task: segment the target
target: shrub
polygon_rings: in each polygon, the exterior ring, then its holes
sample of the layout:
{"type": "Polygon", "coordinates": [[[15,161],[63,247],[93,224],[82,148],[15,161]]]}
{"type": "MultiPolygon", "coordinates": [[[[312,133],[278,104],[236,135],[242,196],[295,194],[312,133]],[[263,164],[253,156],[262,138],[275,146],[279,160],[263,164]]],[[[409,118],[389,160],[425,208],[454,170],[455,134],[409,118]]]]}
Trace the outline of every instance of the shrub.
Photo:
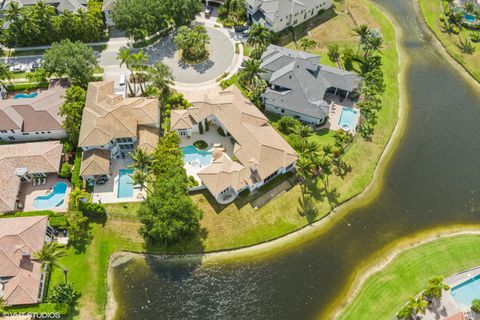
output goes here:
{"type": "Polygon", "coordinates": [[[71,167],[69,163],[66,162],[62,164],[60,172],[60,177],[67,179],[71,177],[72,172],[71,171],[71,167]]]}
{"type": "Polygon", "coordinates": [[[480,313],[480,299],[475,299],[472,301],[471,310],[476,313],[480,313]]]}
{"type": "Polygon", "coordinates": [[[443,22],[445,21],[445,16],[444,15],[440,15],[439,18],[440,21],[443,22]]]}
{"type": "Polygon", "coordinates": [[[277,123],[277,129],[283,133],[288,135],[292,133],[300,126],[300,122],[296,119],[290,116],[285,116],[287,117],[282,117],[277,123]]]}
{"type": "Polygon", "coordinates": [[[224,137],[226,136],[226,135],[222,127],[218,127],[217,131],[218,133],[219,134],[224,137]]]}
{"type": "Polygon", "coordinates": [[[475,43],[480,42],[480,32],[472,32],[470,35],[471,41],[475,42],[477,42],[475,43]]]}
{"type": "Polygon", "coordinates": [[[207,119],[205,119],[205,131],[209,131],[209,123],[207,119]]]}
{"type": "Polygon", "coordinates": [[[189,187],[194,187],[199,185],[198,181],[192,176],[190,176],[192,175],[188,176],[188,181],[189,183],[188,182],[189,187]]]}
{"type": "Polygon", "coordinates": [[[80,202],[79,209],[87,216],[95,216],[100,217],[105,215],[106,213],[104,206],[102,204],[94,203],[90,201],[85,201],[87,202],[80,202]]]}
{"type": "Polygon", "coordinates": [[[73,305],[75,303],[79,296],[78,292],[76,292],[71,282],[63,282],[57,284],[49,293],[48,301],[54,303],[65,303],[69,305],[73,305]]]}
{"type": "Polygon", "coordinates": [[[193,143],[193,144],[196,148],[201,149],[206,149],[208,147],[208,143],[202,140],[199,140],[193,143]]]}
{"type": "Polygon", "coordinates": [[[250,194],[250,190],[251,189],[247,188],[243,190],[238,194],[240,196],[238,197],[245,198],[250,194]]]}
{"type": "Polygon", "coordinates": [[[203,130],[204,132],[203,127],[203,123],[200,121],[198,125],[200,134],[203,134],[203,130]]]}
{"type": "Polygon", "coordinates": [[[74,163],[74,167],[72,173],[71,181],[73,186],[76,188],[81,188],[82,186],[82,180],[80,176],[81,155],[82,154],[81,150],[77,150],[75,157],[74,163]]]}
{"type": "Polygon", "coordinates": [[[452,33],[457,34],[461,33],[460,32],[460,31],[459,27],[455,26],[454,25],[451,29],[452,33]]]}

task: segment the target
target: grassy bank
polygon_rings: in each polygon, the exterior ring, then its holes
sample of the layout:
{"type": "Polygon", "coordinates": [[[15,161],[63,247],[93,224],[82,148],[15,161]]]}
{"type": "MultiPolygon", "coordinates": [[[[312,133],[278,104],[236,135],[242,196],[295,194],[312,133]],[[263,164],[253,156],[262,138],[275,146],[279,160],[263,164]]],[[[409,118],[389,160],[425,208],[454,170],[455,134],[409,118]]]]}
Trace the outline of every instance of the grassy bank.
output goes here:
{"type": "MultiPolygon", "coordinates": [[[[103,220],[91,221],[91,240],[80,253],[71,248],[60,263],[70,268],[69,278],[82,294],[79,305],[80,317],[87,319],[101,319],[104,313],[104,308],[107,297],[106,283],[108,260],[111,254],[118,250],[164,253],[203,252],[247,246],[277,238],[306,226],[309,222],[306,217],[298,213],[301,191],[299,186],[294,186],[258,209],[253,207],[250,200],[255,199],[255,195],[250,195],[251,198],[240,198],[228,206],[220,206],[206,193],[200,193],[192,196],[204,213],[201,225],[203,232],[199,238],[167,248],[146,246],[138,233],[139,224],[136,214],[139,205],[126,205],[122,204],[106,205],[107,217],[103,220]]],[[[342,12],[348,9],[359,23],[367,23],[372,27],[379,28],[384,35],[386,44],[383,50],[386,90],[383,100],[384,104],[378,115],[378,121],[371,142],[357,136],[346,153],[344,160],[351,166],[351,170],[343,177],[335,176],[330,177],[330,188],[334,192],[337,203],[342,203],[361,193],[372,179],[376,166],[397,122],[399,96],[397,78],[398,71],[394,29],[385,16],[367,0],[345,0],[338,12],[327,24],[322,24],[311,29],[310,34],[326,35],[322,42],[314,49],[319,52],[325,51],[328,43],[337,42],[343,46],[346,38],[350,37],[352,46],[358,42],[351,34],[353,19],[342,12]],[[332,28],[339,31],[331,33],[332,28]]],[[[314,194],[318,211],[317,220],[326,216],[331,209],[324,194],[320,192],[314,194]]],[[[321,131],[311,138],[321,144],[326,144],[332,141],[331,133],[321,131]]],[[[62,270],[55,269],[52,275],[51,286],[63,280],[62,270]]],[[[296,44],[290,43],[290,47],[296,44]]]]}
{"type": "Polygon", "coordinates": [[[447,2],[444,0],[418,0],[422,14],[426,23],[442,44],[450,55],[466,69],[476,80],[480,82],[480,45],[474,43],[476,50],[473,54],[467,54],[462,52],[459,47],[459,37],[465,39],[469,37],[471,32],[473,31],[463,28],[458,35],[452,33],[444,32],[443,25],[439,18],[443,13],[443,7],[447,2]]]}
{"type": "Polygon", "coordinates": [[[476,235],[463,235],[438,240],[407,250],[394,259],[387,267],[368,278],[355,298],[341,315],[339,319],[362,319],[366,314],[375,315],[375,319],[390,320],[409,298],[423,290],[429,278],[438,275],[447,277],[452,274],[480,265],[480,237],[476,235]]]}

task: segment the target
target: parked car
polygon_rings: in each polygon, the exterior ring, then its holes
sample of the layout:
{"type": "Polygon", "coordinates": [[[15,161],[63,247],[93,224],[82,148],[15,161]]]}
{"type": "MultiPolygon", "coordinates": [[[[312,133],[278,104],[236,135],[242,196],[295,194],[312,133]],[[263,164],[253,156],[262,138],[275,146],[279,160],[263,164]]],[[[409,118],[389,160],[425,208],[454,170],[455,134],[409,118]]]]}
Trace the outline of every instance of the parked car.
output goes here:
{"type": "Polygon", "coordinates": [[[18,64],[16,65],[10,66],[9,70],[11,71],[9,72],[24,72],[26,71],[26,67],[27,66],[18,64]]]}
{"type": "Polygon", "coordinates": [[[237,33],[243,33],[244,31],[248,31],[248,27],[244,25],[237,25],[239,26],[234,26],[234,31],[237,33]]]}
{"type": "Polygon", "coordinates": [[[212,7],[207,6],[204,11],[205,17],[209,17],[211,16],[212,8],[212,7]]]}

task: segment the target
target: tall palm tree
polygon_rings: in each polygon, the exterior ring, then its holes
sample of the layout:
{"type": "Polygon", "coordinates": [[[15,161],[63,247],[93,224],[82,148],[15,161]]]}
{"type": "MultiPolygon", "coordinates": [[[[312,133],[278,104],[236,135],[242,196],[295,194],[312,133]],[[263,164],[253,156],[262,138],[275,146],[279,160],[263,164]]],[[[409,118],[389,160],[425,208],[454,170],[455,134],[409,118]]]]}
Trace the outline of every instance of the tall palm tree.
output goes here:
{"type": "Polygon", "coordinates": [[[356,26],[357,27],[353,28],[353,32],[354,34],[359,36],[360,38],[359,47],[358,45],[357,54],[358,54],[360,50],[361,45],[363,44],[366,38],[370,31],[369,27],[365,24],[360,24],[362,25],[356,26]]]}
{"type": "Polygon", "coordinates": [[[301,125],[295,129],[295,133],[303,140],[308,138],[312,136],[314,133],[313,129],[309,126],[305,125],[301,125]]]}
{"type": "Polygon", "coordinates": [[[265,72],[265,70],[261,68],[261,61],[259,60],[251,59],[243,62],[243,67],[240,71],[239,76],[241,80],[245,84],[251,89],[255,79],[260,78],[260,74],[261,74],[265,72]]]}
{"type": "Polygon", "coordinates": [[[4,18],[6,22],[11,22],[15,21],[18,17],[20,13],[21,9],[19,5],[19,2],[15,1],[10,1],[8,5],[8,7],[6,11],[4,11],[4,18]]]}
{"type": "Polygon", "coordinates": [[[42,249],[34,253],[34,259],[41,261],[42,268],[46,268],[57,267],[63,270],[66,278],[68,270],[59,264],[58,260],[66,255],[66,252],[64,248],[59,246],[57,242],[49,242],[44,245],[42,249]]]}
{"type": "Polygon", "coordinates": [[[81,199],[88,199],[90,196],[91,195],[87,192],[77,187],[70,193],[69,199],[69,207],[72,209],[76,209],[79,207],[81,199]]]}
{"type": "Polygon", "coordinates": [[[428,305],[428,302],[424,300],[423,299],[421,296],[416,297],[418,298],[414,298],[412,297],[409,302],[409,303],[413,308],[413,313],[417,314],[419,313],[424,314],[428,305]]]}
{"type": "MultiPolygon", "coordinates": [[[[136,53],[131,53],[130,55],[130,59],[132,67],[135,67],[140,68],[140,72],[142,80],[142,81],[139,82],[140,88],[142,95],[144,94],[144,90],[143,83],[145,79],[144,78],[144,72],[145,64],[147,63],[148,59],[148,55],[144,54],[143,50],[141,50],[136,53]]],[[[135,80],[135,76],[134,74],[134,78],[135,80]]]]}
{"type": "Polygon", "coordinates": [[[430,279],[429,280],[425,290],[424,291],[423,295],[429,300],[434,299],[440,299],[444,290],[448,290],[451,288],[442,281],[444,280],[442,276],[437,276],[439,277],[434,277],[430,279]]]}
{"type": "Polygon", "coordinates": [[[152,66],[148,68],[149,78],[150,83],[161,91],[162,94],[164,94],[169,90],[169,86],[173,84],[174,78],[172,71],[168,66],[161,62],[157,62],[152,66]]]}
{"type": "Polygon", "coordinates": [[[365,49],[364,57],[368,57],[370,52],[377,51],[383,46],[383,37],[379,34],[370,31],[366,38],[365,37],[364,46],[364,51],[365,49]]]}
{"type": "Polygon", "coordinates": [[[152,192],[151,191],[148,187],[147,184],[149,182],[148,177],[148,173],[144,171],[137,169],[136,169],[133,174],[130,175],[130,176],[132,180],[131,184],[134,185],[138,185],[140,186],[140,190],[143,191],[144,187],[148,192],[152,192]]]}
{"type": "Polygon", "coordinates": [[[130,168],[134,168],[144,172],[148,171],[149,168],[152,162],[152,158],[151,154],[150,154],[143,149],[137,146],[134,150],[133,152],[129,153],[129,155],[133,161],[133,165],[130,165],[130,168]]]}
{"type": "Polygon", "coordinates": [[[313,173],[314,167],[314,166],[311,160],[305,157],[300,156],[296,163],[296,169],[297,175],[298,175],[304,180],[305,180],[313,173]]]}
{"type": "Polygon", "coordinates": [[[255,49],[263,48],[267,46],[272,40],[272,34],[270,30],[266,27],[262,25],[258,24],[254,24],[250,30],[248,34],[248,38],[247,40],[248,44],[252,45],[255,49]]]}
{"type": "MultiPolygon", "coordinates": [[[[129,71],[131,75],[133,74],[131,62],[131,50],[128,48],[120,48],[120,49],[117,55],[117,59],[120,60],[120,66],[121,68],[124,64],[126,66],[129,71]]],[[[131,85],[129,81],[127,81],[129,90],[131,95],[135,95],[135,93],[132,89],[131,85]]],[[[134,79],[134,87],[135,85],[135,77],[133,77],[134,79]]]]}
{"type": "Polygon", "coordinates": [[[9,66],[2,62],[0,62],[0,84],[4,85],[3,84],[3,81],[6,80],[10,81],[13,76],[12,72],[10,71],[9,66]]]}

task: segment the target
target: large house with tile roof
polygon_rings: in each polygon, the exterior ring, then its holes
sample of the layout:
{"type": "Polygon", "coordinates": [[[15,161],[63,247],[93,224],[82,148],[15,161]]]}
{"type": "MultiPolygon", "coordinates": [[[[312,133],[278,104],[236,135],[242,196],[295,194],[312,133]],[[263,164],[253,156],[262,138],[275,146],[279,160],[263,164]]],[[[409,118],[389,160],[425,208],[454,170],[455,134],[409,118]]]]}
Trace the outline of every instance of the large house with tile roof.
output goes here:
{"type": "Polygon", "coordinates": [[[331,8],[333,4],[333,0],[246,0],[247,12],[248,19],[253,23],[260,24],[265,26],[274,32],[279,32],[288,27],[296,26],[308,20],[317,15],[324,10],[331,8]]]}
{"type": "Polygon", "coordinates": [[[47,177],[49,175],[59,173],[63,152],[63,145],[58,141],[45,141],[39,142],[0,145],[0,213],[12,212],[17,210],[19,194],[22,182],[29,182],[34,179],[47,177]]]}
{"type": "Polygon", "coordinates": [[[323,123],[328,116],[331,103],[326,98],[326,94],[338,95],[344,98],[353,97],[360,87],[363,79],[355,73],[320,64],[320,56],[301,51],[297,51],[273,45],[270,45],[262,56],[262,67],[266,72],[261,75],[268,82],[269,86],[262,96],[265,106],[265,110],[281,115],[292,116],[306,123],[318,125],[323,123]]]}
{"type": "Polygon", "coordinates": [[[198,176],[203,184],[220,203],[227,203],[233,201],[239,193],[246,189],[255,190],[275,177],[293,169],[298,157],[294,150],[276,131],[269,123],[268,119],[248,99],[243,96],[237,87],[233,86],[218,93],[206,95],[201,101],[192,101],[192,107],[185,110],[172,110],[171,117],[171,130],[175,130],[182,138],[199,132],[199,124],[207,121],[212,128],[221,128],[221,132],[228,136],[233,147],[233,152],[229,155],[221,148],[213,149],[213,158],[211,164],[203,168],[198,172],[198,176]]]}
{"type": "Polygon", "coordinates": [[[45,243],[52,241],[52,232],[48,225],[48,216],[31,216],[33,217],[0,218],[0,297],[6,306],[25,305],[37,304],[41,302],[44,294],[45,274],[40,261],[33,258],[34,253],[42,249],[45,243]]]}
{"type": "Polygon", "coordinates": [[[60,108],[63,104],[65,99],[66,84],[62,81],[52,82],[50,89],[42,91],[32,98],[25,98],[0,100],[0,141],[11,142],[20,142],[50,140],[59,140],[67,136],[62,126],[63,117],[59,115],[60,108]]]}
{"type": "MultiPolygon", "coordinates": [[[[58,12],[62,12],[67,10],[71,12],[75,12],[81,9],[86,9],[87,0],[44,0],[45,4],[50,5],[55,7],[58,12]]],[[[2,10],[7,10],[10,2],[17,2],[20,7],[26,6],[30,6],[34,5],[40,1],[38,0],[5,0],[2,6],[2,10]]]]}
{"type": "Polygon", "coordinates": [[[80,174],[85,180],[94,181],[98,176],[109,178],[111,162],[124,157],[137,146],[151,152],[158,144],[160,123],[159,104],[158,99],[140,97],[126,98],[121,95],[114,94],[114,81],[105,81],[103,82],[93,82],[89,84],[87,93],[86,102],[83,113],[78,146],[83,150],[80,174]]]}

